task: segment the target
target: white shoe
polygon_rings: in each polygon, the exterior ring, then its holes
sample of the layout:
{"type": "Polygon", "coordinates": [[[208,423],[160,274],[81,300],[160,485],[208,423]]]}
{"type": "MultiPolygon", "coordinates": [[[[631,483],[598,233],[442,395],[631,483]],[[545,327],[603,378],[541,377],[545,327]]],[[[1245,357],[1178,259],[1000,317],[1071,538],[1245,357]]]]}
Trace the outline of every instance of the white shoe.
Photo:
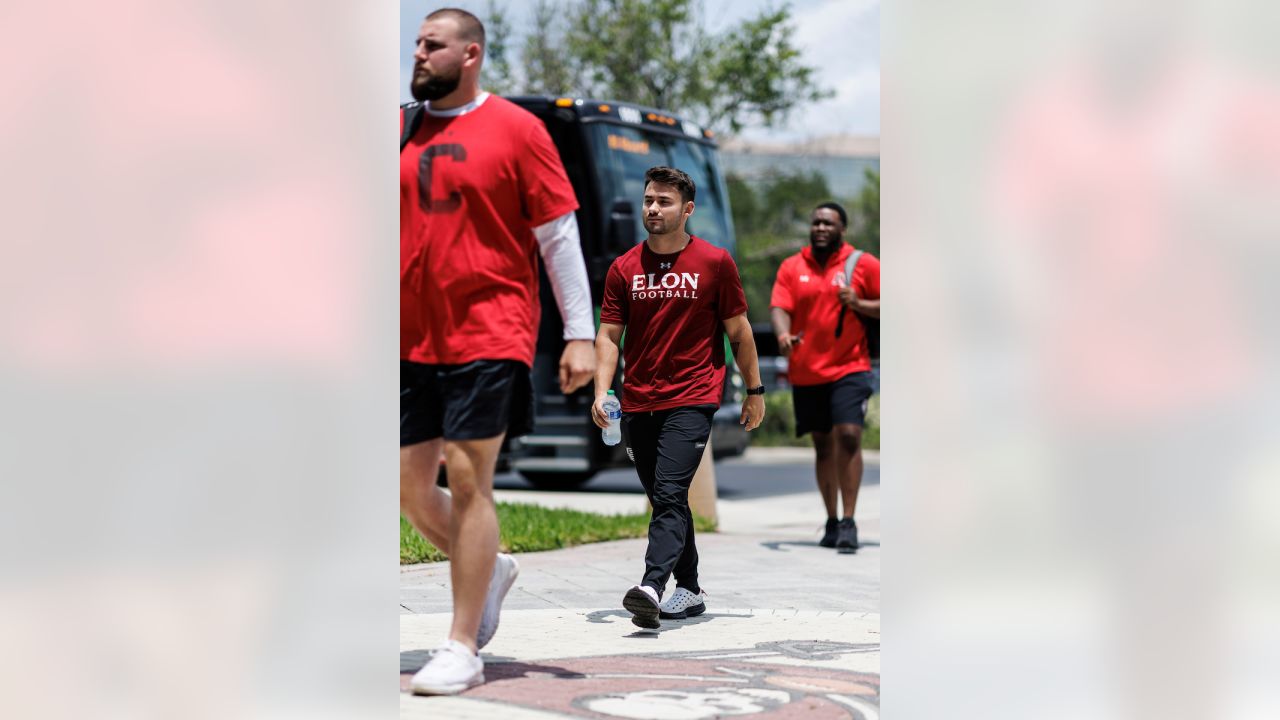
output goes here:
{"type": "Polygon", "coordinates": [[[632,622],[637,626],[648,629],[656,629],[660,627],[659,618],[660,610],[658,594],[654,589],[646,585],[636,585],[629,589],[625,595],[623,601],[624,608],[633,614],[632,622]]]}
{"type": "Polygon", "coordinates": [[[704,613],[706,609],[705,602],[706,596],[704,592],[694,593],[684,588],[677,587],[676,591],[660,605],[660,618],[665,619],[684,619],[690,617],[695,617],[704,613]]]}
{"type": "Polygon", "coordinates": [[[414,694],[441,695],[453,695],[484,682],[483,661],[463,644],[453,640],[447,640],[433,654],[427,664],[414,675],[411,681],[411,688],[414,694]]]}
{"type": "Polygon", "coordinates": [[[477,635],[477,648],[483,648],[490,642],[498,628],[502,603],[519,573],[519,566],[511,555],[499,553],[496,558],[477,635]]]}

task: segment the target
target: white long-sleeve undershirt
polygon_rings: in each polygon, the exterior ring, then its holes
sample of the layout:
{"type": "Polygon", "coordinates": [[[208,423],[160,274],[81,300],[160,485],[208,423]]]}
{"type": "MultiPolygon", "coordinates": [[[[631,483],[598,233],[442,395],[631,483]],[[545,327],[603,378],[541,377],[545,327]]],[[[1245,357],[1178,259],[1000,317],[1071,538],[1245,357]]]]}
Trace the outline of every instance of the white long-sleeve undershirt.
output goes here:
{"type": "Polygon", "coordinates": [[[533,229],[559,307],[564,328],[564,340],[592,340],[595,336],[595,330],[590,291],[575,213],[570,212],[533,229]]]}

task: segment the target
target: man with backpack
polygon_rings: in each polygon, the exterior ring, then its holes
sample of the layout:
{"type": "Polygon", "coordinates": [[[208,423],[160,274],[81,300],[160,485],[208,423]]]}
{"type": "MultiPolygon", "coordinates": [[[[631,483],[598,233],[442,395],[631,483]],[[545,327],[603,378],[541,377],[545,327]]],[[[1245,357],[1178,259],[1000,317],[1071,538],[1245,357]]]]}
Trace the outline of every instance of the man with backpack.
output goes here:
{"type": "Polygon", "coordinates": [[[781,354],[789,358],[789,375],[793,388],[797,437],[812,432],[817,482],[828,515],[821,547],[835,547],[841,553],[853,553],[858,549],[857,530],[853,517],[863,470],[861,439],[867,405],[875,387],[872,366],[873,354],[878,356],[878,329],[880,286],[880,260],[843,242],[848,215],[840,205],[830,202],[821,204],[811,214],[810,245],[782,262],[771,295],[771,318],[781,354]],[[837,513],[840,502],[844,513],[837,513]]]}
{"type": "Polygon", "coordinates": [[[542,258],[563,318],[565,347],[559,367],[561,392],[570,393],[588,383],[595,371],[593,311],[575,215],[578,204],[558,154],[543,123],[508,100],[480,91],[479,78],[485,43],[484,25],[469,12],[448,8],[428,14],[418,36],[411,90],[417,102],[403,108],[401,117],[400,244],[401,511],[417,530],[449,557],[454,612],[449,637],[410,682],[415,694],[454,694],[485,681],[479,651],[496,632],[501,604],[519,572],[514,557],[498,553],[498,523],[492,494],[495,465],[504,438],[527,433],[532,427],[534,401],[530,379],[540,318],[538,255],[542,258]],[[442,455],[447,465],[449,494],[435,486],[442,455]]]}

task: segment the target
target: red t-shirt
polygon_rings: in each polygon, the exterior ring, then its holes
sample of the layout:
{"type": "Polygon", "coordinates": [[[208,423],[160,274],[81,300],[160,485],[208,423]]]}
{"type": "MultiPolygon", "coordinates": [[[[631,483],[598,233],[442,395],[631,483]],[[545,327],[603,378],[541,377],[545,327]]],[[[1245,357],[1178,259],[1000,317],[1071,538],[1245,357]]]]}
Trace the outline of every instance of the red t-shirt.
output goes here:
{"type": "Polygon", "coordinates": [[[401,359],[434,364],[460,364],[480,359],[520,361],[532,367],[540,315],[537,246],[532,229],[576,209],[578,205],[556,149],[541,121],[527,111],[500,97],[490,95],[479,108],[458,117],[423,116],[422,126],[401,153],[400,197],[401,359]]]}
{"type": "MultiPolygon", "coordinates": [[[[851,373],[871,370],[871,361],[863,326],[852,310],[846,310],[841,337],[836,338],[835,331],[842,308],[837,290],[846,284],[844,264],[855,248],[843,243],[841,248],[822,266],[818,265],[810,246],[784,260],[778,271],[771,297],[771,306],[783,309],[791,315],[791,335],[804,333],[802,341],[794,346],[789,361],[789,376],[793,385],[817,385],[832,382],[851,373]]],[[[880,261],[864,251],[854,268],[852,285],[862,299],[880,299],[880,261]]]]}
{"type": "Polygon", "coordinates": [[[656,254],[643,242],[616,259],[610,267],[605,284],[600,322],[626,326],[623,342],[624,374],[622,409],[627,412],[654,411],[684,406],[720,404],[725,368],[723,321],[746,312],[747,305],[737,268],[728,252],[694,236],[687,246],[677,253],[656,254]]]}

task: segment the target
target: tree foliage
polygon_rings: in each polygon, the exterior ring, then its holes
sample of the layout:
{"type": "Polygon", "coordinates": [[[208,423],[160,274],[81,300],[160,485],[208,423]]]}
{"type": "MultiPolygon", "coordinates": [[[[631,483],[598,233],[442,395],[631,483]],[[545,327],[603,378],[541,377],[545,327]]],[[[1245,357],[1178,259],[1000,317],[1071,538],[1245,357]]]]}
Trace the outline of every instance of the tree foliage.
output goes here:
{"type": "Polygon", "coordinates": [[[866,182],[848,209],[850,216],[850,226],[846,238],[856,247],[870,253],[878,258],[880,257],[879,217],[880,213],[880,177],[877,171],[867,169],[864,174],[866,182]]]}
{"type": "MultiPolygon", "coordinates": [[[[793,43],[789,6],[768,9],[717,34],[708,30],[702,20],[703,0],[537,0],[530,29],[521,46],[522,77],[515,84],[519,92],[530,94],[576,94],[617,100],[672,110],[718,132],[737,132],[748,126],[774,127],[785,119],[793,109],[832,95],[817,84],[814,68],[804,64],[800,50],[793,43]]],[[[492,0],[489,11],[490,57],[506,58],[506,36],[494,32],[493,18],[505,19],[505,11],[492,0]],[[503,39],[502,53],[493,53],[495,35],[503,39]]],[[[486,73],[486,84],[492,89],[492,80],[504,81],[502,66],[486,73]]]]}
{"type": "Polygon", "coordinates": [[[550,0],[536,0],[532,10],[532,27],[523,44],[522,55],[526,76],[520,92],[528,94],[562,95],[572,93],[576,84],[574,66],[564,49],[564,31],[561,21],[562,17],[555,3],[550,0]]]}
{"type": "Polygon", "coordinates": [[[489,0],[487,8],[485,61],[484,68],[486,87],[492,92],[499,94],[508,94],[516,89],[517,82],[513,75],[509,56],[511,41],[511,29],[505,7],[498,4],[497,0],[489,0]]]}

